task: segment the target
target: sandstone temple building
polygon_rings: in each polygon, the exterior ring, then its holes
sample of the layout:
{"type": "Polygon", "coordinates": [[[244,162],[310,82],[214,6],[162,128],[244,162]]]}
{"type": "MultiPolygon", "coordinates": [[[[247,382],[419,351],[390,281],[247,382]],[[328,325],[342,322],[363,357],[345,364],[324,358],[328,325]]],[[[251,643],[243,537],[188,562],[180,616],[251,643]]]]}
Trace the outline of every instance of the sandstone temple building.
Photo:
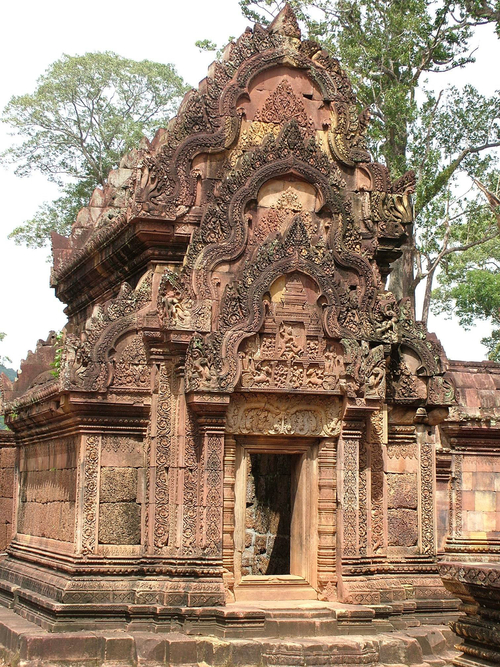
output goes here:
{"type": "MultiPolygon", "coordinates": [[[[301,35],[294,15],[287,6],[267,29],[257,25],[231,44],[197,89],[187,94],[176,119],[125,157],[78,216],[69,239],[54,234],[52,283],[69,321],[61,336],[52,335],[29,354],[15,383],[3,380],[4,411],[11,434],[0,441],[10,452],[12,488],[11,542],[0,564],[0,656],[20,655],[26,666],[52,654],[50,637],[60,637],[58,659],[91,660],[113,665],[111,632],[126,632],[122,639],[139,664],[148,664],[139,637],[148,632],[164,638],[160,664],[219,664],[197,636],[227,638],[227,660],[236,664],[446,664],[431,654],[428,626],[453,622],[456,631],[470,637],[477,619],[472,588],[482,582],[480,562],[489,561],[487,598],[493,600],[500,549],[500,365],[448,361],[437,339],[416,322],[410,302],[400,301],[387,289],[388,275],[408,238],[413,219],[413,172],[393,181],[385,166],[373,162],[364,142],[369,115],[359,110],[350,82],[335,58],[301,35]],[[345,640],[341,651],[332,636],[390,636],[393,640],[345,640]],[[311,637],[292,651],[282,640],[289,634],[311,637]],[[458,619],[458,596],[468,601],[469,620],[458,619]],[[175,644],[173,631],[183,636],[177,659],[165,657],[175,644]],[[70,635],[78,647],[76,657],[61,648],[70,635]]],[[[482,648],[480,637],[455,665],[499,664],[499,634],[482,648]]],[[[452,634],[442,624],[440,651],[452,634]]]]}

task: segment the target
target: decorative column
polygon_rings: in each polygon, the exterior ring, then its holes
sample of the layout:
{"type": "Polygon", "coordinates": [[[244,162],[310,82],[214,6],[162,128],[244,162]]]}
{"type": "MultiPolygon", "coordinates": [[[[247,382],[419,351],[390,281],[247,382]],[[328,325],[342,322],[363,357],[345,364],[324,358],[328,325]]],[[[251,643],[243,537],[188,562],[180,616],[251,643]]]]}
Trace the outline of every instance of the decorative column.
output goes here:
{"type": "Polygon", "coordinates": [[[359,461],[360,443],[365,431],[365,422],[361,420],[359,415],[353,415],[353,418],[345,419],[339,444],[338,470],[339,474],[339,489],[341,501],[340,521],[341,519],[340,543],[342,559],[359,558],[359,530],[360,526],[359,515],[359,461]]]}
{"type": "MultiPolygon", "coordinates": [[[[77,551],[81,551],[84,556],[89,556],[96,553],[98,541],[98,517],[100,458],[101,435],[97,434],[87,434],[82,438],[83,444],[82,449],[83,459],[79,469],[84,471],[78,482],[78,495],[83,494],[83,501],[81,507],[81,530],[77,545],[77,551]]],[[[77,514],[77,523],[79,518],[77,514]]]]}
{"type": "Polygon", "coordinates": [[[420,518],[419,523],[420,530],[419,543],[421,553],[430,556],[435,555],[436,551],[435,499],[436,495],[434,442],[430,442],[428,437],[427,415],[423,409],[421,416],[418,409],[416,419],[416,437],[420,452],[420,461],[418,481],[420,518]]]}
{"type": "Polygon", "coordinates": [[[234,541],[235,519],[235,486],[236,464],[236,448],[237,444],[235,438],[229,435],[225,435],[224,453],[223,496],[223,562],[226,593],[230,600],[234,599],[234,595],[228,592],[234,587],[234,554],[235,546],[234,541]]]}
{"type": "Polygon", "coordinates": [[[337,527],[336,509],[337,503],[337,483],[336,474],[337,438],[324,438],[320,444],[318,458],[318,557],[317,569],[318,573],[318,586],[324,598],[328,600],[337,600],[336,551],[337,527]]]}
{"type": "MultiPolygon", "coordinates": [[[[222,576],[223,556],[223,546],[224,448],[226,413],[229,402],[229,395],[192,393],[187,396],[187,404],[195,414],[200,438],[198,515],[199,524],[201,551],[203,558],[209,560],[212,572],[218,571],[220,578],[220,587],[218,591],[203,592],[210,604],[224,604],[224,597],[222,576]]],[[[191,605],[196,606],[200,604],[195,595],[191,595],[191,605]]]]}

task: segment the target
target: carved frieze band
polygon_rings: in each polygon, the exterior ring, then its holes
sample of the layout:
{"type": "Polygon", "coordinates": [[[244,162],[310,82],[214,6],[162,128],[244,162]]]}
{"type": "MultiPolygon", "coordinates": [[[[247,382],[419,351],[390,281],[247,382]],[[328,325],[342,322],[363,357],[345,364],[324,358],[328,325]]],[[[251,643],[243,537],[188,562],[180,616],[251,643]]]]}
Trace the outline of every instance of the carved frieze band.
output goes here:
{"type": "Polygon", "coordinates": [[[82,554],[87,555],[95,553],[97,545],[98,492],[99,480],[100,454],[100,436],[94,435],[86,437],[86,442],[84,466],[83,512],[82,541],[82,554]]]}
{"type": "Polygon", "coordinates": [[[390,459],[417,459],[418,453],[414,425],[393,425],[389,430],[389,441],[387,447],[387,454],[390,459]]]}

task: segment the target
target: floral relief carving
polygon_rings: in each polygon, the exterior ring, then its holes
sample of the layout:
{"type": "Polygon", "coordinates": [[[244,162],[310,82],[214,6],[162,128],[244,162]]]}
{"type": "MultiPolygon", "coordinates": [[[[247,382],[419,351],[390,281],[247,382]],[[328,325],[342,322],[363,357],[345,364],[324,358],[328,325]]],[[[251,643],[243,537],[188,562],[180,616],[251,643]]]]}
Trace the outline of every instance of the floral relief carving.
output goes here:
{"type": "Polygon", "coordinates": [[[316,398],[313,405],[299,397],[267,394],[261,398],[245,394],[235,394],[231,401],[227,416],[227,432],[233,434],[290,435],[336,437],[340,431],[340,403],[335,397],[329,398],[316,398]]]}
{"type": "Polygon", "coordinates": [[[96,538],[98,506],[98,482],[100,451],[100,437],[96,435],[86,437],[84,469],[85,470],[84,477],[83,518],[82,539],[82,553],[85,555],[90,555],[94,553],[96,549],[96,538]]]}

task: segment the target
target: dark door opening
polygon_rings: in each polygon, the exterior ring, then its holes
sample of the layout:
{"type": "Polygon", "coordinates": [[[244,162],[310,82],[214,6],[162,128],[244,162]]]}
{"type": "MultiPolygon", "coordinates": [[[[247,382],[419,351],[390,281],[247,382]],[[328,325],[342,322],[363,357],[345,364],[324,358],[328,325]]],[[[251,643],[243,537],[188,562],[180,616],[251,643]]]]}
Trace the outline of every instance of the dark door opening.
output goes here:
{"type": "Polygon", "coordinates": [[[293,507],[292,488],[293,471],[296,464],[297,455],[269,453],[250,453],[247,469],[244,547],[242,556],[241,575],[290,575],[290,554],[292,511],[293,507]]]}

